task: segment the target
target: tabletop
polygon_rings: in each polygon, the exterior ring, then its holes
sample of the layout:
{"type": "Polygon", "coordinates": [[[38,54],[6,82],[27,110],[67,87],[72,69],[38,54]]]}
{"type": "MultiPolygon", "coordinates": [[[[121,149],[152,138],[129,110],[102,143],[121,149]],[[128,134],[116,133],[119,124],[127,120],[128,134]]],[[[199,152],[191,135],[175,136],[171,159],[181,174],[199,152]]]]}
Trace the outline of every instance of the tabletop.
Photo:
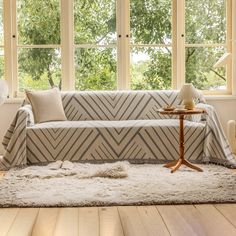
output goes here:
{"type": "Polygon", "coordinates": [[[169,111],[168,109],[168,111],[163,109],[163,108],[159,109],[158,108],[158,112],[163,115],[189,115],[200,114],[205,113],[207,112],[203,109],[197,108],[191,110],[183,109],[185,110],[176,109],[169,111]]]}

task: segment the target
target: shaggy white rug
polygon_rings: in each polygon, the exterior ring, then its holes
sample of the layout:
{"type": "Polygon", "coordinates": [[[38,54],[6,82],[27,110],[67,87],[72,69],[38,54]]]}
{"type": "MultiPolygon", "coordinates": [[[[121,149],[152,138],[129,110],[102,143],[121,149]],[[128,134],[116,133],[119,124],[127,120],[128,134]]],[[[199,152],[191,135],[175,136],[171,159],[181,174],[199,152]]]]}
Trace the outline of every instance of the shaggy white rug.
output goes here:
{"type": "Polygon", "coordinates": [[[0,181],[0,206],[4,207],[11,206],[29,207],[50,206],[92,206],[113,205],[168,204],[191,203],[236,202],[236,174],[231,170],[221,166],[211,165],[199,165],[205,172],[198,172],[182,167],[178,171],[173,174],[161,165],[149,164],[133,165],[126,162],[119,162],[111,164],[79,164],[66,161],[53,163],[46,166],[33,166],[20,169],[14,169],[8,172],[0,181]]]}

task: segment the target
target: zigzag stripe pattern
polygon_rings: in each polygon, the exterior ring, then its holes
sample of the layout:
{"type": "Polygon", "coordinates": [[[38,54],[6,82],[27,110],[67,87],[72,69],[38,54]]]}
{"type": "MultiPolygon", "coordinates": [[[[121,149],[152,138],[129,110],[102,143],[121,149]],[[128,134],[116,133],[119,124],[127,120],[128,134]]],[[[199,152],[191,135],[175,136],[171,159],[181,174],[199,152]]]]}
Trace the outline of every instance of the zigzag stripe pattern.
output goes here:
{"type": "MultiPolygon", "coordinates": [[[[110,121],[82,121],[76,122],[72,121],[60,122],[52,122],[33,126],[27,130],[27,156],[29,163],[34,164],[54,161],[59,160],[82,161],[100,161],[104,162],[118,160],[128,160],[132,162],[147,162],[150,160],[154,162],[162,162],[168,160],[174,160],[178,158],[178,139],[179,135],[178,130],[179,120],[162,120],[140,120],[110,121]]],[[[205,132],[205,125],[187,121],[185,122],[186,150],[185,154],[188,159],[195,161],[202,157],[203,151],[203,143],[205,132]]]]}
{"type": "Polygon", "coordinates": [[[170,91],[168,90],[166,91],[106,91],[97,92],[91,91],[82,92],[76,93],[62,93],[62,99],[65,112],[68,119],[72,121],[83,120],[129,120],[152,119],[157,119],[170,118],[167,116],[159,115],[157,110],[168,105],[174,106],[178,105],[182,102],[176,98],[178,94],[176,91],[170,91]]]}
{"type": "MultiPolygon", "coordinates": [[[[22,165],[33,163],[44,163],[59,160],[85,161],[100,162],[122,160],[128,160],[135,163],[157,163],[178,158],[178,139],[179,125],[177,119],[171,119],[167,116],[160,116],[156,110],[167,105],[175,106],[181,102],[177,99],[178,91],[116,91],[110,92],[102,91],[100,92],[67,92],[62,93],[62,99],[64,108],[68,121],[64,122],[53,122],[38,124],[34,124],[33,113],[30,105],[23,106],[18,111],[16,116],[2,141],[6,151],[3,158],[0,161],[0,170],[6,170],[12,167],[22,165]]],[[[202,116],[196,116],[185,121],[185,153],[186,157],[192,161],[205,162],[212,162],[226,165],[232,167],[236,167],[236,160],[231,151],[222,129],[215,111],[213,107],[202,103],[196,105],[207,110],[208,115],[204,118],[207,122],[201,123],[202,116]]]]}

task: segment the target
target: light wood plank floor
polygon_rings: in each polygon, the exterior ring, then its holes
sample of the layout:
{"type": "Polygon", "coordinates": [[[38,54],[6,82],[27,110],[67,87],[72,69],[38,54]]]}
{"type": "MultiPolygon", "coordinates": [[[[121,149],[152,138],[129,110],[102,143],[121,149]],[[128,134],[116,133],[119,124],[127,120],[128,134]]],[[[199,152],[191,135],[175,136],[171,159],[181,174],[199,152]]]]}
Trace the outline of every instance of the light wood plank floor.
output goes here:
{"type": "Polygon", "coordinates": [[[0,209],[0,236],[27,236],[31,235],[36,236],[99,236],[155,236],[159,235],[190,236],[198,235],[227,236],[236,236],[236,204],[206,204],[202,205],[183,205],[131,206],[76,208],[12,208],[0,209]]]}

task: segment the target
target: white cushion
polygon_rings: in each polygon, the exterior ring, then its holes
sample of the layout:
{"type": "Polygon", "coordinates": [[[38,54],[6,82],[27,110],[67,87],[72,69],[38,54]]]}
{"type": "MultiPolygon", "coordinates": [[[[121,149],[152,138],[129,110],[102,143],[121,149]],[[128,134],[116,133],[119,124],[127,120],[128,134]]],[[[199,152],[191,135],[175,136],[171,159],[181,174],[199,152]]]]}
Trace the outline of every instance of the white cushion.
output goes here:
{"type": "Polygon", "coordinates": [[[52,88],[54,89],[43,91],[26,91],[26,95],[31,104],[34,116],[35,122],[35,123],[39,123],[51,121],[63,121],[67,120],[63,107],[60,92],[58,88],[52,88]]]}

